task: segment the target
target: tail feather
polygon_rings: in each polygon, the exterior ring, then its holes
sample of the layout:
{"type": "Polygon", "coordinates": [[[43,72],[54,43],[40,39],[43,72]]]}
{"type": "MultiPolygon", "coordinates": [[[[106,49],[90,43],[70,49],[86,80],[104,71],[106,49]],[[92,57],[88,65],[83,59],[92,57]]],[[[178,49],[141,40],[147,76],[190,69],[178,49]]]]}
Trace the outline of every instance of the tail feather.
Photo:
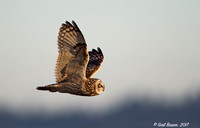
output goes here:
{"type": "Polygon", "coordinates": [[[42,91],[49,90],[50,92],[54,92],[59,91],[57,89],[58,85],[56,84],[53,84],[45,86],[40,86],[35,89],[40,90],[44,90],[42,91]]]}

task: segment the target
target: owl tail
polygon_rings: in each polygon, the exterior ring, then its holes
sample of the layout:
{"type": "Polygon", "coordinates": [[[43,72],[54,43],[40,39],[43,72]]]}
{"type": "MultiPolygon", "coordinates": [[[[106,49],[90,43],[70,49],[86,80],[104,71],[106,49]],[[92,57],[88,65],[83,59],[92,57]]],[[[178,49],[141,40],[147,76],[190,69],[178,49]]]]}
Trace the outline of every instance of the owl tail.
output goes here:
{"type": "Polygon", "coordinates": [[[45,86],[40,86],[35,89],[40,90],[44,90],[42,91],[49,90],[50,92],[54,92],[59,91],[57,89],[59,85],[57,84],[53,84],[45,86]]]}

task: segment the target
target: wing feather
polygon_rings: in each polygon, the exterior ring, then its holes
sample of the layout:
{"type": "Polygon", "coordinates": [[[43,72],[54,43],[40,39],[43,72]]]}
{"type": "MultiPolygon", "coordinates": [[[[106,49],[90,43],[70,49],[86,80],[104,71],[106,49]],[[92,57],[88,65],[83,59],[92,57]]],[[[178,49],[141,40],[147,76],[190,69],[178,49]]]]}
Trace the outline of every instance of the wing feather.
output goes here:
{"type": "Polygon", "coordinates": [[[58,37],[58,50],[59,52],[55,68],[55,72],[56,80],[57,82],[61,82],[65,80],[70,77],[76,77],[81,79],[86,77],[85,71],[86,73],[86,68],[89,58],[87,47],[85,40],[80,30],[74,21],[72,21],[72,25],[70,22],[66,21],[66,23],[61,26],[58,37]]]}
{"type": "Polygon", "coordinates": [[[87,78],[91,78],[99,69],[100,68],[104,58],[103,54],[100,48],[98,46],[97,50],[93,49],[91,50],[93,51],[89,51],[89,60],[86,71],[86,76],[87,78]]]}

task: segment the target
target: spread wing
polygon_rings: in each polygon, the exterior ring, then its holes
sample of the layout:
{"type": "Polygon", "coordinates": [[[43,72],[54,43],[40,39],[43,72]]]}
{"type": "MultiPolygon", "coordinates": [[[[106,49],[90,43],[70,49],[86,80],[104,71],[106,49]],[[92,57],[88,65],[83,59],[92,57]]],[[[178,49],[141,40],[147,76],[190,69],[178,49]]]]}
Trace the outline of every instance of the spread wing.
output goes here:
{"type": "Polygon", "coordinates": [[[74,77],[79,78],[81,79],[86,77],[85,70],[86,72],[86,68],[89,58],[88,52],[87,50],[87,46],[84,38],[80,30],[74,21],[72,21],[72,24],[67,21],[66,22],[66,23],[61,26],[58,37],[58,46],[59,52],[56,64],[55,71],[56,80],[57,82],[61,82],[65,80],[70,77],[70,78],[74,77]]]}
{"type": "Polygon", "coordinates": [[[89,60],[86,71],[86,76],[87,78],[91,78],[99,69],[103,61],[104,57],[102,52],[100,48],[98,46],[97,50],[93,49],[92,51],[89,51],[89,60]]]}

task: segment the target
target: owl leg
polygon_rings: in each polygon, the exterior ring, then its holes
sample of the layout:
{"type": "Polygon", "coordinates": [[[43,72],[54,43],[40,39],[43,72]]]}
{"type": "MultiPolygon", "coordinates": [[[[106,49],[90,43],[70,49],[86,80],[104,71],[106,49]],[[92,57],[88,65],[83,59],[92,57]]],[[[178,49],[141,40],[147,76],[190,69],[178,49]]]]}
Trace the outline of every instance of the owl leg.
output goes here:
{"type": "Polygon", "coordinates": [[[55,92],[59,90],[57,89],[61,86],[58,84],[50,84],[52,85],[42,86],[37,87],[37,90],[49,90],[51,92],[55,92]]]}

